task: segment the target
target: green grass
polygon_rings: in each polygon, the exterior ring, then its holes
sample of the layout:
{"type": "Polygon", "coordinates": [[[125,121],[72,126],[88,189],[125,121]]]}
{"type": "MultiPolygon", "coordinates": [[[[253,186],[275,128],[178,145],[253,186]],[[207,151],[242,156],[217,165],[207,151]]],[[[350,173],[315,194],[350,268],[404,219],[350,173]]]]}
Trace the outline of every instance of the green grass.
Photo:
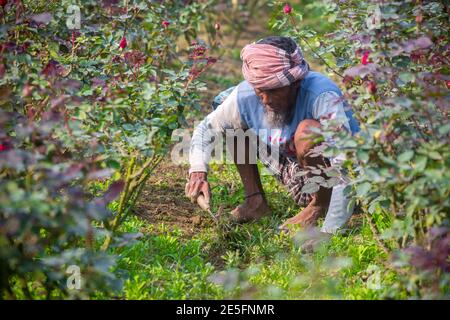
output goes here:
{"type": "MultiPolygon", "coordinates": [[[[296,213],[299,209],[279,184],[270,176],[262,176],[263,184],[274,214],[255,223],[231,227],[231,229],[218,228],[211,222],[192,238],[187,238],[180,229],[171,230],[165,225],[150,225],[135,217],[130,217],[121,228],[124,232],[138,232],[143,230],[143,237],[128,247],[113,250],[119,257],[118,269],[124,274],[124,292],[119,298],[132,299],[215,299],[232,298],[321,299],[339,298],[350,299],[373,299],[380,298],[385,290],[395,281],[395,276],[382,268],[386,257],[374,239],[367,221],[363,220],[360,227],[346,234],[333,236],[330,242],[323,245],[313,254],[302,254],[294,237],[276,232],[276,227],[286,218],[296,213]]],[[[221,205],[228,211],[243,200],[243,192],[238,175],[233,165],[213,166],[209,179],[212,185],[214,196],[214,211],[221,205]]]]}
{"type": "Polygon", "coordinates": [[[130,217],[124,225],[124,232],[138,232],[145,227],[144,236],[132,245],[125,248],[115,250],[119,257],[118,269],[125,273],[124,292],[124,298],[129,299],[202,299],[216,297],[220,292],[220,288],[209,283],[206,278],[215,270],[207,260],[202,247],[202,241],[198,239],[182,240],[183,233],[179,230],[170,230],[162,224],[158,226],[151,226],[135,217],[130,217]]]}

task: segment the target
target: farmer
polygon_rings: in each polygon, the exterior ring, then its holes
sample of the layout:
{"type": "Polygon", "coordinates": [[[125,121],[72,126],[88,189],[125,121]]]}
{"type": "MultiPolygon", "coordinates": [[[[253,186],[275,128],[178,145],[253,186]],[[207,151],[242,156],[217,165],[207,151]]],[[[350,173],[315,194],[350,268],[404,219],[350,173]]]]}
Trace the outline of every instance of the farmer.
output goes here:
{"type": "MultiPolygon", "coordinates": [[[[335,162],[342,161],[342,157],[325,158],[321,155],[315,156],[309,153],[316,145],[317,132],[313,128],[319,128],[331,119],[341,124],[341,128],[353,134],[359,130],[358,124],[342,97],[342,93],[336,84],[324,75],[311,70],[295,41],[287,37],[271,36],[244,47],[241,53],[241,58],[243,62],[242,71],[245,81],[221,93],[216,99],[216,107],[195,129],[192,137],[189,158],[190,166],[188,183],[186,185],[186,194],[194,203],[202,193],[207,202],[212,197],[207,177],[210,150],[208,132],[212,131],[224,134],[231,130],[250,130],[257,138],[258,144],[262,144],[269,150],[278,150],[269,154],[259,154],[259,159],[289,191],[297,204],[305,208],[285,222],[279,228],[286,229],[289,225],[298,224],[304,227],[315,226],[321,217],[325,217],[321,232],[327,234],[332,234],[345,225],[352,213],[347,210],[348,199],[343,195],[344,181],[331,188],[321,187],[310,194],[302,193],[302,188],[309,179],[314,176],[311,169],[326,168],[335,162]],[[303,170],[308,170],[306,175],[297,174],[303,170]]],[[[235,143],[233,153],[236,166],[243,183],[245,194],[245,201],[231,212],[233,219],[240,223],[257,220],[269,214],[270,210],[262,186],[256,162],[250,163],[250,148],[257,147],[247,139],[244,144],[235,143]],[[245,154],[245,161],[236,161],[242,154],[245,154]]],[[[319,175],[327,177],[322,171],[319,175]]]]}

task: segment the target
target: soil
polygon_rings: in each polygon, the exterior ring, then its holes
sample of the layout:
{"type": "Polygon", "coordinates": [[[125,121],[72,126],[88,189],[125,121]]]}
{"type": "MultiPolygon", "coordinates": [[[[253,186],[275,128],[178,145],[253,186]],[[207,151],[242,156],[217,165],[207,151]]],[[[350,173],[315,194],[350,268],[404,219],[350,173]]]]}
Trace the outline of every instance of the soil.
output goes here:
{"type": "Polygon", "coordinates": [[[170,229],[176,227],[182,230],[184,235],[189,237],[197,233],[204,223],[203,214],[197,205],[192,203],[185,196],[184,190],[187,179],[188,166],[178,166],[168,161],[163,161],[155,171],[155,173],[148,181],[134,210],[136,215],[153,225],[158,225],[163,223],[170,229]]]}

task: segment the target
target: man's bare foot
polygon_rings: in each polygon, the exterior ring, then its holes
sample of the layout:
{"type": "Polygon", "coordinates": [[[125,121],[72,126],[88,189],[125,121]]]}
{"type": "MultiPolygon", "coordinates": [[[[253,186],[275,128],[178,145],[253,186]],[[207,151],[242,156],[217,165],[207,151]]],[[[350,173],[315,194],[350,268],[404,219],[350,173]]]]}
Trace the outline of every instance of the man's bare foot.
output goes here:
{"type": "Polygon", "coordinates": [[[299,224],[300,226],[305,228],[315,226],[319,218],[325,217],[327,211],[327,207],[321,206],[316,205],[314,199],[310,204],[299,213],[295,216],[286,220],[282,225],[278,227],[281,230],[288,230],[288,225],[292,225],[299,224]]]}
{"type": "Polygon", "coordinates": [[[266,201],[262,195],[258,195],[250,198],[246,199],[244,203],[235,208],[231,213],[232,219],[238,223],[242,223],[259,220],[270,213],[270,209],[266,201]]]}

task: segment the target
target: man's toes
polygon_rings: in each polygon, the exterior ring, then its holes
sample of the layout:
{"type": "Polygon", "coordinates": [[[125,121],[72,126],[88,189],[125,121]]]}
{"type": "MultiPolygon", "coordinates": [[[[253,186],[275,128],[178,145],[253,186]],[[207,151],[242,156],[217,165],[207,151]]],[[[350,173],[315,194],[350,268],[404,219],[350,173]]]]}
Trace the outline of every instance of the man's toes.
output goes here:
{"type": "Polygon", "coordinates": [[[287,227],[287,225],[292,224],[298,224],[302,223],[302,218],[301,213],[295,216],[288,219],[284,222],[283,226],[287,227]]]}
{"type": "Polygon", "coordinates": [[[231,217],[233,221],[237,222],[239,219],[240,221],[241,215],[238,207],[234,209],[233,209],[230,214],[231,217]]]}

